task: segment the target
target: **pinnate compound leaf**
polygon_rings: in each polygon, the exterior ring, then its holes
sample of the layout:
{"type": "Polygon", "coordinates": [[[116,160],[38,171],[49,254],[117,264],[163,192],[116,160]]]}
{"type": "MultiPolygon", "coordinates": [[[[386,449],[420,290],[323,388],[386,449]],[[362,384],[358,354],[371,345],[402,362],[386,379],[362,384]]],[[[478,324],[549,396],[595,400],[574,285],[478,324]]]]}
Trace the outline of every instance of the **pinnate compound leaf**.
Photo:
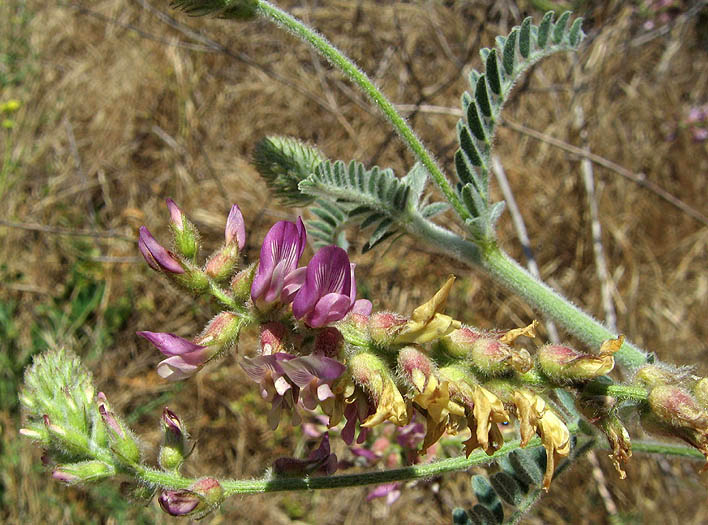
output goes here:
{"type": "Polygon", "coordinates": [[[487,239],[494,236],[494,225],[503,211],[503,204],[489,202],[488,177],[491,149],[502,109],[514,85],[523,73],[539,60],[556,52],[576,50],[584,36],[581,25],[581,19],[577,19],[568,27],[570,12],[563,13],[557,23],[553,25],[553,13],[548,11],[537,27],[528,17],[505,37],[496,37],[496,48],[480,51],[486,71],[470,71],[469,78],[471,91],[462,95],[462,106],[465,117],[457,123],[457,134],[460,148],[455,155],[455,167],[460,183],[461,198],[471,216],[466,223],[471,232],[478,240],[487,239]],[[476,194],[465,189],[470,183],[475,186],[476,194]]]}

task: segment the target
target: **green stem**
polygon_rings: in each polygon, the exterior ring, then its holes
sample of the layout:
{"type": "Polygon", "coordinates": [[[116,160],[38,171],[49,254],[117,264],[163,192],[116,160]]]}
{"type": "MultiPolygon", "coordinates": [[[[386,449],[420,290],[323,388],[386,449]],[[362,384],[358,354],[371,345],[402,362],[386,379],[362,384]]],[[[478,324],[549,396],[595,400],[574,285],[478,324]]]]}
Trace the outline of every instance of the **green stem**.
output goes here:
{"type": "MultiPolygon", "coordinates": [[[[605,340],[618,337],[599,322],[581,310],[545,284],[537,280],[495,245],[491,245],[482,252],[482,266],[498,281],[505,285],[509,289],[525,299],[533,306],[549,317],[563,325],[569,332],[579,338],[590,347],[598,349],[605,340]]],[[[626,367],[633,368],[645,364],[647,360],[647,354],[631,343],[626,340],[620,349],[615,355],[616,361],[626,367]]]]}
{"type": "MultiPolygon", "coordinates": [[[[489,463],[494,459],[508,454],[513,450],[520,448],[520,442],[516,440],[507,443],[490,456],[480,449],[476,450],[468,457],[459,457],[446,459],[428,464],[381,471],[331,476],[292,478],[278,478],[258,480],[219,480],[227,497],[237,494],[252,494],[272,492],[329,489],[369,485],[429,478],[441,475],[448,472],[461,471],[477,465],[489,463]]],[[[143,482],[171,489],[184,489],[196,482],[198,478],[187,478],[180,475],[137,465],[134,472],[143,482]]],[[[531,440],[526,448],[530,449],[542,446],[540,439],[536,437],[531,440]]],[[[569,427],[572,433],[577,431],[577,427],[569,427]]]]}
{"type": "Polygon", "coordinates": [[[364,92],[381,111],[402,139],[428,171],[439,188],[463,220],[470,218],[469,212],[465,208],[440,168],[415,133],[397,111],[391,103],[366,75],[352,61],[336,48],[321,35],[283,10],[264,0],[260,0],[257,5],[262,15],[278,24],[309,44],[321,55],[341,71],[364,92]]]}
{"type": "Polygon", "coordinates": [[[665,443],[646,441],[632,441],[632,451],[636,452],[652,454],[657,454],[665,456],[676,456],[706,461],[704,455],[696,449],[684,446],[665,443]]]}

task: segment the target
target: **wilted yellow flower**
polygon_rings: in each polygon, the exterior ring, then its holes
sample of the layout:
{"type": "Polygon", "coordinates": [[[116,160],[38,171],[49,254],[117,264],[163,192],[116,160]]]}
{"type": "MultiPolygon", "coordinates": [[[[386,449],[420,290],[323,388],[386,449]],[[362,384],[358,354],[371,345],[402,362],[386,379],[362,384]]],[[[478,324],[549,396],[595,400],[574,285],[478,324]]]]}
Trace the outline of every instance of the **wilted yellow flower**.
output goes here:
{"type": "Polygon", "coordinates": [[[448,296],[456,277],[451,275],[441,289],[431,299],[414,310],[410,319],[396,336],[393,342],[400,343],[426,343],[441,338],[461,326],[460,322],[442,313],[448,296]]]}
{"type": "Polygon", "coordinates": [[[464,406],[468,426],[471,432],[471,437],[464,442],[467,456],[477,448],[482,448],[490,456],[504,444],[503,436],[497,424],[509,422],[509,416],[505,409],[502,401],[494,394],[477,383],[469,371],[457,364],[442,368],[439,372],[441,379],[449,383],[449,393],[452,400],[464,406]]]}
{"type": "Polygon", "coordinates": [[[525,447],[535,432],[540,436],[547,455],[547,466],[543,481],[543,488],[548,491],[555,467],[555,463],[558,458],[567,456],[570,451],[570,433],[564,422],[550,409],[542,398],[529,390],[522,389],[514,391],[513,400],[520,423],[521,445],[525,447]]]}
{"type": "Polygon", "coordinates": [[[552,378],[571,381],[584,381],[607,374],[613,369],[615,363],[613,354],[617,352],[623,343],[624,336],[606,341],[602,344],[599,354],[587,354],[562,345],[547,344],[540,348],[537,355],[539,365],[545,374],[552,378]]]}
{"type": "Polygon", "coordinates": [[[355,381],[362,386],[372,399],[376,407],[376,412],[362,423],[363,427],[369,428],[388,420],[399,426],[404,426],[410,421],[409,410],[386,364],[376,355],[366,352],[362,352],[351,357],[349,361],[349,369],[355,381]]]}
{"type": "Polygon", "coordinates": [[[554,413],[550,410],[546,410],[538,422],[538,432],[541,438],[543,445],[546,450],[547,461],[547,465],[543,480],[543,486],[544,490],[548,491],[555,468],[555,464],[558,459],[562,457],[567,457],[570,451],[570,433],[564,422],[554,413]]]}

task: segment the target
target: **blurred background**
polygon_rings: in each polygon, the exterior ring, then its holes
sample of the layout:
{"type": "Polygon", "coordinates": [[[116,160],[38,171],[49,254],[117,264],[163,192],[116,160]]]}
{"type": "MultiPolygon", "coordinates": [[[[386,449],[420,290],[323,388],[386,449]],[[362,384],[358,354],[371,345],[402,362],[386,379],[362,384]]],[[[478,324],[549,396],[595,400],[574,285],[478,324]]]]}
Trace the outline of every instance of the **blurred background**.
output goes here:
{"type": "MultiPolygon", "coordinates": [[[[274,432],[265,421],[268,406],[231,356],[188,381],[172,385],[155,375],[159,354],[135,330],[163,331],[193,337],[213,314],[205,302],[187,300],[149,270],[137,251],[137,229],[146,224],[163,243],[168,240],[166,197],[172,197],[201,230],[205,254],[220,244],[230,203],[239,203],[248,225],[247,261],[256,260],[264,233],[275,220],[292,219],[304,211],[279,207],[249,162],[256,142],[267,134],[287,134],[317,145],[327,157],[393,168],[401,177],[414,159],[357,91],[304,45],[265,21],[242,23],[188,17],[155,0],[40,1],[4,0],[0,5],[0,514],[3,523],[169,523],[155,502],[137,508],[125,501],[116,482],[77,490],[52,481],[40,461],[41,451],[17,435],[21,420],[16,393],[33,354],[61,345],[75,350],[94,374],[97,384],[153,451],[160,439],[158,420],[165,404],[181,416],[198,443],[185,473],[247,478],[261,476],[276,458],[312,449],[313,441],[284,423],[274,432]]],[[[496,150],[531,239],[530,247],[544,279],[600,319],[615,320],[618,331],[666,360],[708,375],[708,223],[708,9],[705,2],[661,1],[330,1],[279,1],[280,5],[317,28],[354,59],[401,109],[444,167],[452,172],[459,103],[470,67],[482,68],[478,51],[531,14],[537,23],[545,10],[572,8],[585,18],[586,41],[578,55],[556,55],[535,66],[517,86],[504,113],[496,150]],[[593,224],[598,225],[606,272],[593,251],[593,224]]],[[[577,462],[524,519],[526,523],[708,523],[707,486],[695,463],[635,455],[622,482],[601,450],[577,462]]],[[[349,236],[361,291],[377,308],[408,312],[438,289],[450,272],[459,276],[448,305],[449,314],[483,328],[523,326],[539,316],[525,303],[480,274],[402,239],[363,256],[353,231],[349,236]]],[[[365,500],[370,488],[232,498],[207,523],[449,523],[452,508],[475,504],[467,472],[404,487],[399,501],[365,500]]],[[[505,213],[499,225],[500,244],[518,260],[526,262],[511,215],[505,213]]],[[[332,442],[340,459],[352,458],[340,439],[332,442]]],[[[253,354],[253,341],[243,340],[240,353],[253,354]]],[[[452,216],[440,219],[453,230],[452,216]]],[[[505,198],[494,181],[495,197],[505,198]]],[[[539,344],[549,337],[544,325],[539,344]]]]}

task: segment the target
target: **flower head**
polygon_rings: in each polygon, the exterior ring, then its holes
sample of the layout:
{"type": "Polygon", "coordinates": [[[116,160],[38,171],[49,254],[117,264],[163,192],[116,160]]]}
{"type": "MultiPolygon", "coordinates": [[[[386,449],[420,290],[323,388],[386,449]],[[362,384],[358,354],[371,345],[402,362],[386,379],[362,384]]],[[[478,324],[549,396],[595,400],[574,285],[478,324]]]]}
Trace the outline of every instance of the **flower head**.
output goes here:
{"type": "Polygon", "coordinates": [[[149,266],[155,270],[167,273],[178,274],[183,274],[185,270],[175,256],[161,245],[156,240],[145,226],[140,226],[139,233],[138,247],[149,266]]]}
{"type": "MultiPolygon", "coordinates": [[[[328,246],[320,249],[311,260],[307,266],[304,283],[295,296],[293,302],[293,313],[296,318],[305,320],[308,325],[314,328],[321,327],[344,318],[355,305],[356,287],[354,275],[354,269],[355,265],[350,263],[347,253],[341,248],[334,246],[328,246]]],[[[358,313],[371,313],[370,301],[361,300],[356,307],[358,313]]]]}
{"type": "Polygon", "coordinates": [[[290,302],[304,280],[304,268],[297,269],[297,265],[304,249],[306,240],[306,232],[302,221],[299,217],[296,223],[281,221],[277,222],[265,236],[261,249],[258,269],[252,283],[251,290],[252,299],[257,303],[265,304],[272,303],[279,300],[284,303],[290,302]]]}

